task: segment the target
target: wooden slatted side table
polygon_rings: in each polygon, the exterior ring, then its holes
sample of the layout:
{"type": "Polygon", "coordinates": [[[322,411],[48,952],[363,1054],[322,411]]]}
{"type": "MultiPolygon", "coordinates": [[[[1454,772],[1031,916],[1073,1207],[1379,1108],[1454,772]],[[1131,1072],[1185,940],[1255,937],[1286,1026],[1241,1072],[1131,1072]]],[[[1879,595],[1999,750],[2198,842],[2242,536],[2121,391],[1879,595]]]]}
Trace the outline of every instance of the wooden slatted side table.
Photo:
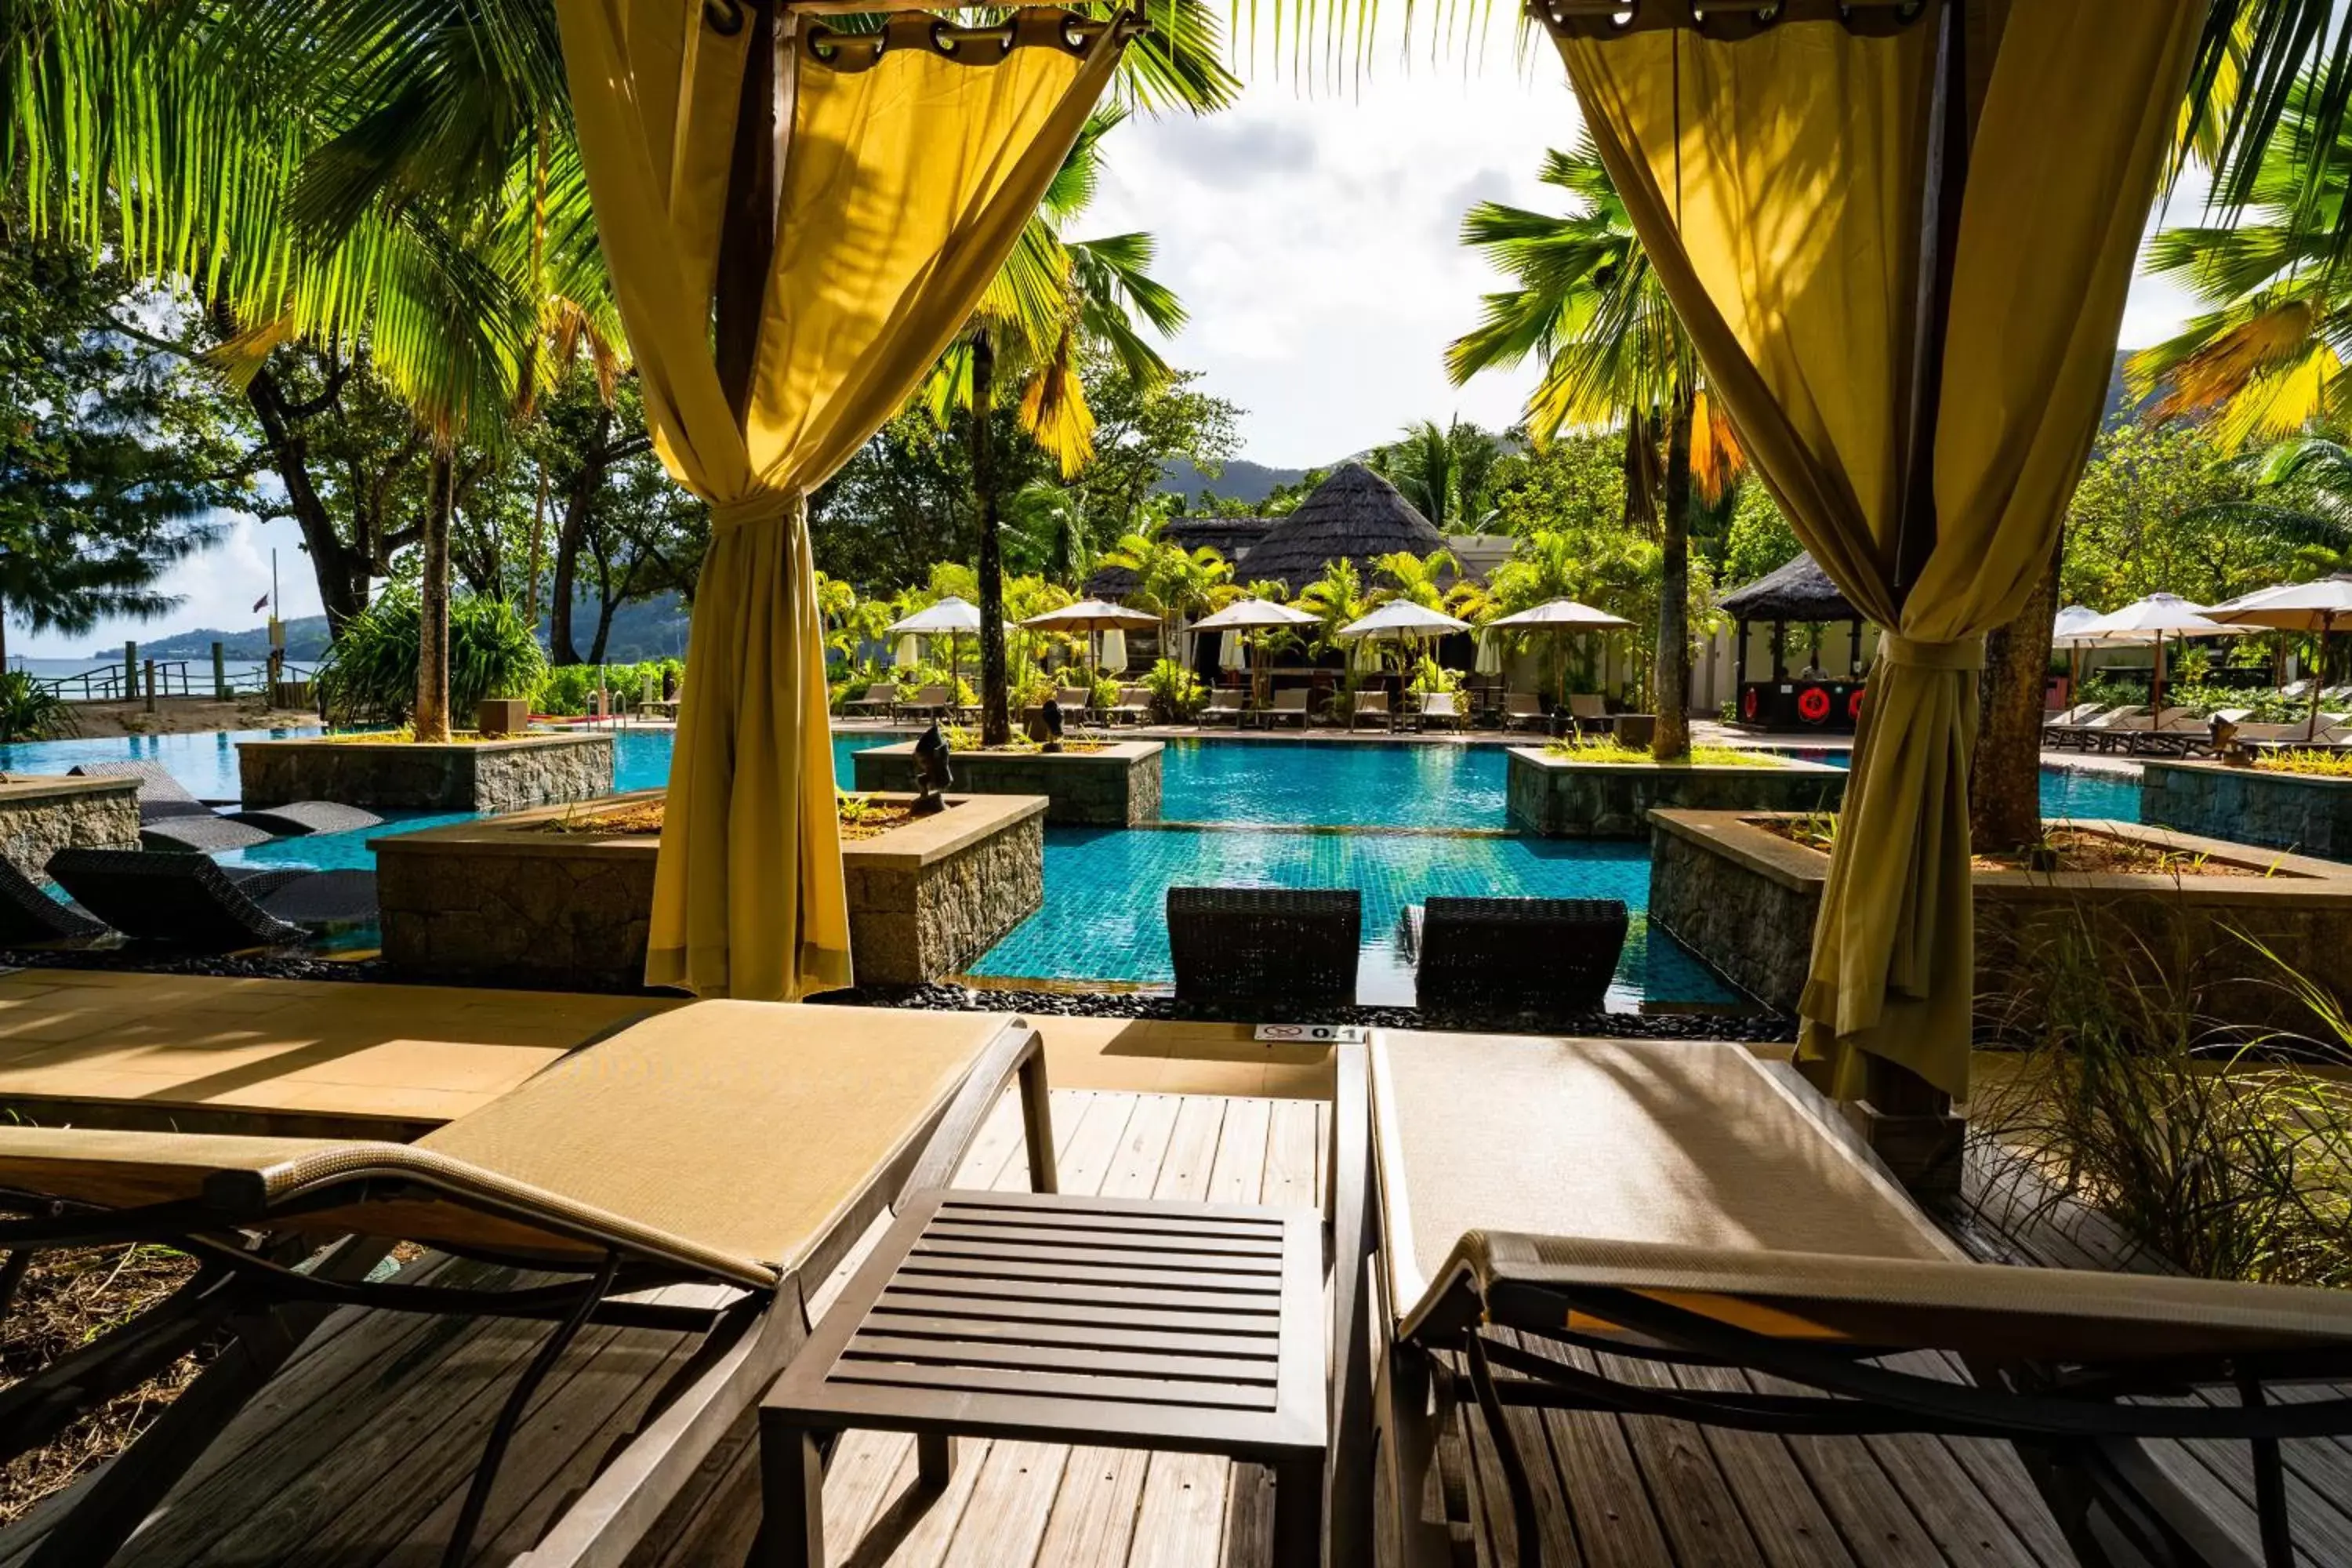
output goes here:
{"type": "Polygon", "coordinates": [[[1269,1466],[1276,1477],[1275,1561],[1286,1568],[1312,1568],[1320,1555],[1327,1409],[1321,1219],[1314,1210],[1045,1194],[933,1191],[915,1196],[761,1405],[765,1560],[778,1568],[823,1568],[822,1468],[827,1436],[856,1427],[915,1433],[923,1485],[945,1486],[954,1435],[1215,1454],[1269,1466]]]}

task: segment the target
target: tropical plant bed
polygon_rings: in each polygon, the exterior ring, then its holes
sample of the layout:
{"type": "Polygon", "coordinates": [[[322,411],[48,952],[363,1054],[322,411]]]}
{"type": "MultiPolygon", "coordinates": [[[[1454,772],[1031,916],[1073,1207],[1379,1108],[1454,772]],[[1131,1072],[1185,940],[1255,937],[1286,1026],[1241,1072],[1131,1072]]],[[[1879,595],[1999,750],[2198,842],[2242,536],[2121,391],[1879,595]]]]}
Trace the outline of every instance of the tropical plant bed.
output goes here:
{"type": "Polygon", "coordinates": [[[1765,811],[1831,811],[1842,803],[1847,771],[1784,756],[1762,760],[1744,751],[1734,763],[1701,757],[1663,763],[1631,749],[1588,744],[1580,747],[1511,747],[1507,755],[1507,811],[1509,826],[1545,837],[1637,839],[1649,836],[1648,815],[1654,808],[1765,811]]]}
{"type": "Polygon", "coordinates": [[[1544,748],[1545,755],[1571,762],[1617,766],[1676,766],[1769,768],[1782,767],[1793,760],[1776,754],[1745,748],[1717,745],[1693,745],[1685,757],[1662,764],[1648,749],[1629,746],[1611,739],[1558,741],[1544,748]]]}
{"type": "Polygon", "coordinates": [[[2352,860],[2352,759],[2323,753],[2289,753],[2262,759],[2255,767],[2236,767],[2212,761],[2148,759],[2142,764],[2142,819],[2184,831],[2336,859],[2352,860]]]}
{"type": "MultiPolygon", "coordinates": [[[[1131,826],[1160,820],[1163,745],[1158,742],[1112,742],[1050,753],[1033,749],[950,752],[953,791],[974,795],[1041,795],[1048,801],[1046,821],[1058,826],[1131,826]]],[[[917,786],[913,743],[866,748],[852,753],[855,784],[859,792],[912,792],[917,786]]]]}
{"type": "MultiPolygon", "coordinates": [[[[643,983],[664,792],[644,790],[587,806],[561,805],[375,840],[384,962],[397,972],[438,977],[499,979],[600,990],[635,990],[643,983]]],[[[852,800],[860,830],[845,828],[843,856],[855,973],[865,984],[914,984],[961,971],[1043,902],[1043,830],[1046,802],[1037,797],[951,795],[940,813],[915,817],[900,796],[852,800]]]]}
{"type": "Polygon", "coordinates": [[[297,800],[328,800],[368,808],[442,811],[511,811],[550,803],[592,799],[611,793],[614,777],[614,742],[609,731],[488,738],[471,735],[444,742],[421,742],[383,733],[242,742],[238,747],[242,797],[247,809],[257,809],[297,800]]]}
{"type": "MultiPolygon", "coordinates": [[[[2038,845],[2015,850],[1975,853],[1971,858],[1972,869],[1980,872],[2018,871],[2023,872],[2147,875],[2179,877],[2250,877],[2268,874],[2269,867],[2187,851],[2132,835],[2099,829],[2062,826],[2048,832],[2038,845]]],[[[1760,818],[1759,825],[1770,833],[1826,855],[1835,845],[1834,819],[1818,816],[1760,818]]]]}
{"type": "MultiPolygon", "coordinates": [[[[536,826],[539,832],[603,837],[658,837],[667,819],[665,795],[635,805],[614,809],[567,812],[536,826]]],[[[837,816],[842,840],[847,844],[875,837],[915,817],[911,804],[891,801],[844,792],[838,798],[837,816]]]]}
{"type": "MultiPolygon", "coordinates": [[[[2037,999],[2020,993],[2038,966],[2024,961],[2049,942],[2092,923],[2115,940],[2159,956],[2168,973],[2203,986],[2221,1019],[2231,1024],[2307,1029],[2312,1013],[2284,981],[2283,965],[2345,997],[2352,997],[2352,868],[2135,824],[2104,823],[2060,829],[2062,869],[2047,872],[1989,861],[1972,876],[1977,922],[1977,991],[1988,1015],[2032,1013],[2037,999]]],[[[1664,810],[1654,812],[1649,916],[1764,1005],[1792,1013],[1802,988],[1829,861],[1814,824],[1755,812],[1664,810]]]]}

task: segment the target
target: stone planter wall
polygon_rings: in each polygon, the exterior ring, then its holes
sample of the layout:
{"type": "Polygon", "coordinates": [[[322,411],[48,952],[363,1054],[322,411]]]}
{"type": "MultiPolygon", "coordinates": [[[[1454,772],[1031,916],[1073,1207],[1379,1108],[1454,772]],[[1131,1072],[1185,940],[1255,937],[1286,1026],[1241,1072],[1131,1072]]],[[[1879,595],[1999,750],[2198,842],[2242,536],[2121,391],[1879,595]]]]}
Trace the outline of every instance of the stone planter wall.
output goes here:
{"type": "Polygon", "coordinates": [[[326,800],[374,809],[509,812],[549,803],[587,800],[611,794],[614,779],[614,747],[610,733],[580,732],[432,744],[307,740],[244,742],[238,746],[243,805],[252,810],[299,800],[326,800]]]}
{"type": "MultiPolygon", "coordinates": [[[[953,790],[988,795],[1042,795],[1049,801],[1045,820],[1053,825],[1124,826],[1157,822],[1160,818],[1163,745],[1157,742],[1123,742],[1092,752],[956,752],[952,755],[953,790]]],[[[912,792],[916,787],[912,742],[859,750],[852,757],[856,787],[861,791],[912,792]]]]}
{"type": "Polygon", "coordinates": [[[1649,836],[1648,813],[1654,808],[1801,812],[1835,810],[1842,804],[1847,771],[1788,758],[1776,767],[1583,763],[1555,756],[1538,747],[1511,747],[1507,757],[1507,811],[1510,826],[1545,837],[1638,838],[1649,836]]]}
{"type": "Polygon", "coordinates": [[[2352,778],[2305,775],[2224,766],[2219,763],[2149,760],[2142,764],[2142,816],[2145,821],[2191,833],[2341,860],[2352,860],[2352,778]]]}
{"type": "MultiPolygon", "coordinates": [[[[591,989],[634,989],[643,983],[657,839],[647,836],[603,837],[541,832],[538,826],[580,808],[548,808],[372,841],[377,858],[384,956],[396,968],[450,977],[510,977],[591,989]]],[[[1043,798],[950,796],[950,809],[844,847],[854,965],[861,984],[913,984],[960,972],[1043,902],[1043,798]]],[[[659,797],[659,790],[614,796],[590,808],[600,815],[659,797]]]]}
{"type": "Polygon", "coordinates": [[[138,779],[128,777],[19,776],[0,783],[0,854],[35,881],[46,880],[46,866],[51,856],[62,847],[139,847],[138,779]]]}
{"type": "MultiPolygon", "coordinates": [[[[2033,966],[2021,956],[2089,917],[2121,941],[2137,940],[2212,985],[2206,1003],[2224,1022],[2308,1030],[2314,1022],[2237,932],[2256,937],[2295,970],[2352,1001],[2352,868],[2139,825],[2109,823],[2096,826],[2262,873],[2244,877],[1979,872],[1973,880],[1977,929],[1977,992],[1990,1022],[1998,1009],[2034,1003],[2018,989],[2033,966]]],[[[1649,916],[1767,1006],[1793,1014],[1802,988],[1829,858],[1757,826],[1752,812],[1654,812],[1649,916]]]]}

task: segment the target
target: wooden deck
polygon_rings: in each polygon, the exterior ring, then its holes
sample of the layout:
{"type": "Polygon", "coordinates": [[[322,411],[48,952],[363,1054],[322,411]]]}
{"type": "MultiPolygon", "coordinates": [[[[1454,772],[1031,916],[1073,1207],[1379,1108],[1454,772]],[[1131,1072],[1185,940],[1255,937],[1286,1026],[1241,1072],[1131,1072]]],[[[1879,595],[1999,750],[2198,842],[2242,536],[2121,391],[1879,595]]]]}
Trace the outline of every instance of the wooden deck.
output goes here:
{"type": "MultiPolygon", "coordinates": [[[[1521,1436],[1546,1495],[1547,1562],[1568,1568],[1801,1568],[2011,1564],[2053,1567],[2072,1561],[2013,1456],[1998,1445],[1920,1438],[1790,1439],[1716,1431],[1654,1418],[1527,1413],[1521,1436]]],[[[330,1324],[232,1426],[118,1561],[142,1568],[206,1564],[433,1564],[490,1419],[542,1329],[349,1313],[330,1324]]],[[[911,1503],[912,1439],[856,1433],[843,1439],[825,1485],[830,1561],[860,1568],[1202,1568],[1263,1563],[1271,1520],[1271,1484],[1261,1471],[1202,1458],[1016,1444],[964,1443],[950,1489],[927,1509],[911,1503]]],[[[1319,1205],[1329,1106],[1319,1100],[1061,1089],[1053,1098],[1065,1191],[1319,1205]]],[[[478,1563],[509,1563],[631,1426],[689,1349],[679,1335],[604,1329],[585,1334],[540,1395],[492,1498],[478,1563]]],[[[632,1568],[739,1567],[758,1521],[748,1421],[637,1554],[632,1568]]],[[[1010,1100],[986,1127],[962,1173],[962,1185],[1024,1186],[1017,1115],[1010,1100]]],[[[1484,1432],[1464,1413],[1483,1474],[1473,1479],[1477,1500],[1502,1507],[1484,1432]]],[[[43,1525],[40,1510],[0,1541],[0,1568],[22,1562],[43,1525]]],[[[1515,1563],[1489,1531],[1480,1542],[1482,1563],[1515,1563]]],[[[473,1272],[479,1266],[436,1260],[416,1268],[473,1272]]]]}

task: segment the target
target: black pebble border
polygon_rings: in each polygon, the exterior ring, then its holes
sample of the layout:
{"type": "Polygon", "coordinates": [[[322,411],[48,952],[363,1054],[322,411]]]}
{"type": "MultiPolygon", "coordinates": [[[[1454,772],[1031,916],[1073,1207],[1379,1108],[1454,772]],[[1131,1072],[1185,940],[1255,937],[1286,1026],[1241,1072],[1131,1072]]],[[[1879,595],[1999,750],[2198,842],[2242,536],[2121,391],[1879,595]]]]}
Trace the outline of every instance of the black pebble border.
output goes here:
{"type": "MultiPolygon", "coordinates": [[[[940,1010],[1012,1012],[1034,1017],[1086,1016],[1158,1020],[1346,1025],[1427,1029],[1459,1028],[1609,1037],[1780,1042],[1795,1039],[1795,1020],[1765,1012],[1737,1014],[1470,1014],[1389,1006],[1336,1006],[1286,1008],[1275,1004],[1221,1006],[1179,1003],[1168,995],[1138,992],[1067,992],[933,984],[916,987],[856,987],[812,998],[831,1005],[940,1010]]],[[[339,962],[289,955],[164,957],[102,949],[0,951],[0,968],[37,967],[247,978],[389,984],[481,984],[477,981],[444,981],[392,970],[378,960],[339,962]]],[[[505,989],[577,989],[555,986],[501,986],[505,989]]]]}

